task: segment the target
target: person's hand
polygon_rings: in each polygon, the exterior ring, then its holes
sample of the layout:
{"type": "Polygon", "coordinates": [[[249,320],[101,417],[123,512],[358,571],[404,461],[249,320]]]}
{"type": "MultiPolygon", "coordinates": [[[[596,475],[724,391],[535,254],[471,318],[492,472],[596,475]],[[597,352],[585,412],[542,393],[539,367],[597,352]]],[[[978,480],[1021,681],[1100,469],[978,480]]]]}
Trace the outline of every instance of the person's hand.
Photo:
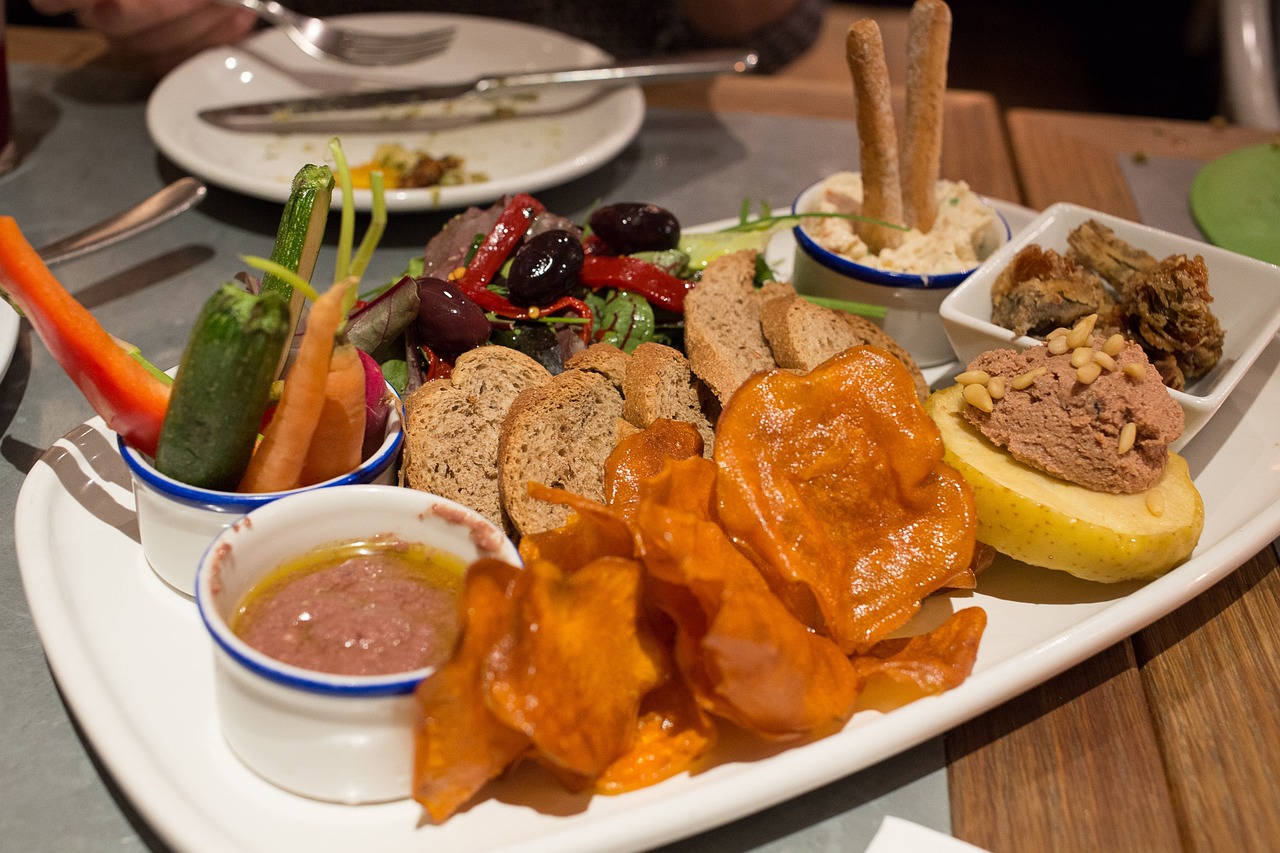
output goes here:
{"type": "Polygon", "coordinates": [[[257,17],[249,10],[215,5],[209,0],[31,0],[32,8],[45,15],[75,14],[81,25],[106,36],[113,50],[142,71],[159,76],[190,56],[206,48],[236,42],[253,29],[257,17]]]}

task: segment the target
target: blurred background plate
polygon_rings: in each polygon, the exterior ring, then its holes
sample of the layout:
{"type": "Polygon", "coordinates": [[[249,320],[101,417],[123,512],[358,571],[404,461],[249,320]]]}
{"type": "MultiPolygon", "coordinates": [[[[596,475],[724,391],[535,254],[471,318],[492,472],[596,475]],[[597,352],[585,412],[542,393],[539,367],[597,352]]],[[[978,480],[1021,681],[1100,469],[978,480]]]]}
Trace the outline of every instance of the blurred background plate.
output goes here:
{"type": "Polygon", "coordinates": [[[1210,241],[1218,246],[1274,264],[1280,264],[1280,143],[1271,142],[1240,149],[1211,161],[1197,175],[1190,189],[1190,206],[1197,223],[1210,241]]]}
{"type": "MultiPolygon", "coordinates": [[[[344,25],[401,32],[453,25],[458,33],[447,52],[416,63],[386,68],[355,68],[304,56],[281,31],[265,30],[234,46],[207,50],[179,66],[158,84],[147,103],[147,132],[163,154],[183,168],[219,186],[266,200],[285,201],[294,175],[303,164],[327,161],[330,133],[237,133],[215,127],[195,117],[202,109],[244,102],[433,83],[458,82],[494,72],[539,70],[604,62],[611,58],[598,47],[556,32],[523,24],[474,16],[405,13],[338,16],[344,25]]],[[[440,158],[450,154],[462,158],[464,172],[483,175],[485,179],[456,185],[386,191],[389,211],[448,209],[490,202],[510,192],[533,192],[569,181],[610,161],[636,136],[644,117],[644,98],[638,86],[609,89],[577,86],[461,108],[452,106],[395,111],[398,120],[357,132],[343,128],[340,136],[347,159],[353,166],[370,160],[378,144],[393,143],[440,158]]],[[[354,191],[357,209],[370,209],[369,190],[354,191]]]]}

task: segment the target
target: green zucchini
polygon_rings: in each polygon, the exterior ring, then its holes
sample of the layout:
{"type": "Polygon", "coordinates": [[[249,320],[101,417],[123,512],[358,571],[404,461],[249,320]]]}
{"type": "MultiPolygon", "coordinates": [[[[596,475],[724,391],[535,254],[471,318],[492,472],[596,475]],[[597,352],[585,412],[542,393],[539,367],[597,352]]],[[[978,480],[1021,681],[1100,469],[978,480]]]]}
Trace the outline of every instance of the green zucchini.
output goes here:
{"type": "Polygon", "coordinates": [[[196,322],[178,368],[160,434],[155,464],[159,472],[189,485],[216,490],[234,490],[250,460],[270,394],[278,355],[285,346],[290,333],[288,304],[277,291],[253,295],[230,283],[222,285],[207,301],[196,322]]]}
{"type": "MultiPolygon", "coordinates": [[[[270,259],[310,281],[325,231],[335,182],[333,172],[328,166],[309,164],[302,167],[293,179],[290,195],[285,204],[270,259]]],[[[263,275],[261,287],[263,292],[275,292],[281,295],[289,306],[290,315],[290,339],[296,328],[303,309],[304,296],[283,279],[269,273],[263,275]]],[[[276,366],[277,378],[283,368],[288,353],[287,346],[282,352],[276,366]]]]}

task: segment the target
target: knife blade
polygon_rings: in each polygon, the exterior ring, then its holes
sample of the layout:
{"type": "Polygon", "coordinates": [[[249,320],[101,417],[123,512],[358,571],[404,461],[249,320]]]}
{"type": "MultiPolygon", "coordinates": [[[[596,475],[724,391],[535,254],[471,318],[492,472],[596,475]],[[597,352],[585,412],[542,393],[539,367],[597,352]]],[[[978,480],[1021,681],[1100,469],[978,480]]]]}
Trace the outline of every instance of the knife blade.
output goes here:
{"type": "MultiPolygon", "coordinates": [[[[287,132],[300,125],[314,126],[325,115],[341,116],[352,112],[421,105],[433,102],[492,97],[543,87],[583,84],[623,85],[638,82],[667,82],[754,71],[758,63],[758,55],[751,51],[705,51],[696,53],[615,63],[609,65],[487,75],[458,83],[405,87],[246,103],[206,109],[197,113],[200,119],[227,130],[287,132]]],[[[374,126],[383,117],[371,116],[365,122],[374,126]]],[[[397,116],[387,113],[386,120],[394,120],[397,116]]]]}

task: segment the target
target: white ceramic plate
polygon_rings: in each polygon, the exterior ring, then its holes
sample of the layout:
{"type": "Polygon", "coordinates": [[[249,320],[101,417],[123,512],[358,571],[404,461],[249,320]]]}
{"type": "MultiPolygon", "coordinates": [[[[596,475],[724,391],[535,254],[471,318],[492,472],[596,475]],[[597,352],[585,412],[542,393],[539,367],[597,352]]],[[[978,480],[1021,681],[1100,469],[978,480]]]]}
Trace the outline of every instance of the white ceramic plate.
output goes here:
{"type": "MultiPolygon", "coordinates": [[[[15,517],[17,554],[31,611],[62,692],[107,768],[154,830],[179,851],[306,849],[310,851],[551,851],[638,850],[685,837],[783,801],[884,760],[1011,698],[1147,625],[1222,579],[1280,533],[1280,443],[1273,413],[1280,409],[1280,343],[1273,341],[1187,455],[1206,506],[1206,525],[1199,547],[1187,563],[1149,584],[1097,585],[1001,559],[983,575],[978,591],[931,598],[919,619],[920,627],[932,626],[958,607],[984,607],[990,618],[973,675],[959,688],[885,714],[861,711],[841,733],[789,751],[753,742],[724,742],[711,769],[622,796],[589,798],[570,795],[537,771],[523,770],[486,790],[484,798],[440,827],[427,825],[413,802],[351,807],[309,801],[277,790],[241,765],[222,740],[214,710],[211,648],[192,601],[170,590],[147,566],[138,547],[127,475],[110,432],[96,418],[55,443],[31,472],[19,495],[15,517]]],[[[789,231],[770,245],[770,255],[785,267],[789,231]]]]}
{"type": "MultiPolygon", "coordinates": [[[[402,31],[456,25],[456,37],[446,53],[409,65],[375,69],[339,65],[305,56],[280,32],[267,29],[235,46],[208,50],[185,62],[160,82],[149,99],[146,116],[149,133],[159,150],[180,166],[219,186],[268,200],[285,201],[294,174],[305,163],[331,162],[327,145],[332,133],[288,134],[230,132],[196,118],[202,109],[245,102],[406,85],[461,82],[483,74],[577,66],[607,61],[608,55],[593,45],[550,30],[492,18],[412,13],[339,16],[344,25],[402,31]]],[[[386,196],[391,211],[446,209],[493,201],[505,193],[532,192],[579,177],[613,159],[637,134],[644,116],[644,97],[636,85],[607,91],[579,86],[508,102],[518,116],[497,121],[474,121],[454,127],[340,133],[345,155],[352,165],[368,161],[379,143],[396,143],[440,157],[451,153],[464,159],[466,171],[485,174],[488,180],[446,187],[390,190],[386,196]]],[[[357,208],[368,210],[371,196],[367,190],[354,192],[357,208]]]]}
{"type": "Polygon", "coordinates": [[[19,316],[11,306],[4,302],[0,301],[0,378],[5,374],[16,349],[20,322],[19,316]]]}

